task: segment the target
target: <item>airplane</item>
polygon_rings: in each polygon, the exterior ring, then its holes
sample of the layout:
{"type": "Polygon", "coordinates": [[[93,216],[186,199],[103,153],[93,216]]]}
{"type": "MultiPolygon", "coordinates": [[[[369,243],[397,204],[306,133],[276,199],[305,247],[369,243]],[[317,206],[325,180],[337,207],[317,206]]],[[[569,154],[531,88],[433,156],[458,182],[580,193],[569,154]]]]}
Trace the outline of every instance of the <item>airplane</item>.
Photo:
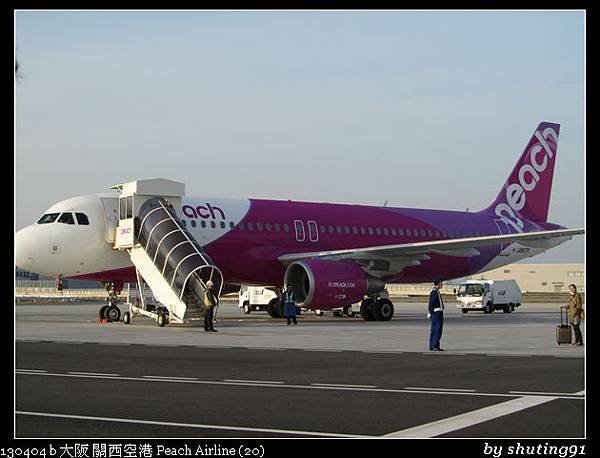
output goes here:
{"type": "MultiPolygon", "coordinates": [[[[560,126],[556,123],[540,122],[508,178],[491,204],[477,212],[261,199],[231,199],[199,197],[164,198],[161,205],[173,230],[160,236],[176,233],[191,244],[193,255],[222,274],[220,292],[224,294],[243,284],[282,287],[290,283],[296,286],[299,307],[311,310],[347,309],[354,303],[361,302],[361,315],[365,320],[388,321],[394,314],[394,307],[385,290],[386,283],[424,283],[438,277],[448,280],[472,275],[537,255],[583,233],[584,229],[570,229],[547,221],[560,126]]],[[[100,281],[120,291],[124,282],[139,282],[153,276],[150,271],[141,275],[131,250],[115,248],[120,235],[134,233],[136,237],[151,237],[154,223],[148,225],[148,213],[141,219],[131,212],[139,209],[121,195],[128,186],[162,186],[171,189],[176,182],[160,178],[112,186],[113,192],[78,196],[54,204],[34,223],[17,232],[15,238],[16,264],[23,269],[45,275],[100,281]],[[125,217],[136,219],[135,225],[124,229],[120,224],[125,217]]],[[[158,247],[167,244],[162,237],[152,256],[158,270],[173,288],[180,262],[166,275],[167,262],[158,247]]],[[[179,283],[178,297],[183,298],[192,286],[179,283]]],[[[280,305],[275,303],[268,310],[273,317],[281,315],[280,305]]],[[[197,277],[200,285],[205,284],[193,267],[186,279],[197,277]]],[[[135,240],[128,247],[141,246],[135,240]]]]}

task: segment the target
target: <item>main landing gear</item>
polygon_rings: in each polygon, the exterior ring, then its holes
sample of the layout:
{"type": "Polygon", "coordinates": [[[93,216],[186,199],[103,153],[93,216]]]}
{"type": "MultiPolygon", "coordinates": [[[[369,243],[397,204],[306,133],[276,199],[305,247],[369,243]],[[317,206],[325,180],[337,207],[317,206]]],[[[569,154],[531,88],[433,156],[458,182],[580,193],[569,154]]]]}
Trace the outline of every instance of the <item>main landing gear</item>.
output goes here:
{"type": "Polygon", "coordinates": [[[361,302],[360,313],[363,318],[368,321],[387,321],[391,320],[394,314],[394,307],[391,301],[385,297],[368,297],[361,302]]]}
{"type": "Polygon", "coordinates": [[[121,312],[118,306],[119,300],[118,295],[122,289],[122,282],[121,284],[113,282],[108,282],[104,285],[108,293],[107,301],[107,305],[102,306],[99,310],[99,319],[104,319],[110,321],[119,321],[121,317],[121,312]]]}

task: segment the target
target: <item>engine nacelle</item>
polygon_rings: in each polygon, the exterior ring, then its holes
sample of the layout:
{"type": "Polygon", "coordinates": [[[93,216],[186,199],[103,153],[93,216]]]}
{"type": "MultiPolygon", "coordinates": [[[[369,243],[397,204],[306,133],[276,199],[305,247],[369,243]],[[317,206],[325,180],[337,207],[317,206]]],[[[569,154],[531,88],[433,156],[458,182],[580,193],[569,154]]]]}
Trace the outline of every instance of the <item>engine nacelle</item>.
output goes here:
{"type": "Polygon", "coordinates": [[[365,295],[383,290],[385,286],[383,281],[369,276],[357,263],[349,261],[311,260],[296,261],[289,265],[285,273],[284,281],[285,285],[294,284],[298,298],[298,306],[313,309],[329,309],[347,306],[362,300],[365,295]]]}

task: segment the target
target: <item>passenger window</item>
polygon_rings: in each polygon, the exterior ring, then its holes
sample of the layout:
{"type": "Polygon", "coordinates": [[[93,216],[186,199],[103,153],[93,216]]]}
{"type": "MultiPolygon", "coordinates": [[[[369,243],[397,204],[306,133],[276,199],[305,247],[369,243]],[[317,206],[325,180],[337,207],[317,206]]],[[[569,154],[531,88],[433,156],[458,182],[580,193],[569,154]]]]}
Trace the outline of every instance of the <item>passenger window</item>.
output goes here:
{"type": "Polygon", "coordinates": [[[72,213],[63,213],[58,220],[59,223],[70,224],[75,224],[72,213]]]}
{"type": "Polygon", "coordinates": [[[250,223],[247,223],[247,227],[249,231],[253,231],[254,229],[254,224],[252,222],[248,222],[250,223]]]}
{"type": "Polygon", "coordinates": [[[231,228],[229,229],[234,229],[234,222],[230,222],[229,227],[231,228]]]}
{"type": "Polygon", "coordinates": [[[334,227],[331,225],[329,225],[328,228],[329,233],[332,234],[334,233],[334,227]]]}
{"type": "Polygon", "coordinates": [[[374,233],[373,229],[372,227],[368,227],[368,231],[369,235],[373,235],[374,233]]]}
{"type": "MultiPolygon", "coordinates": [[[[200,223],[202,228],[206,228],[207,224],[206,226],[206,221],[202,220],[200,223]]],[[[195,220],[192,221],[195,222],[195,220]]]]}
{"type": "Polygon", "coordinates": [[[358,235],[358,228],[354,226],[352,227],[352,231],[354,235],[358,235]]]}
{"type": "Polygon", "coordinates": [[[411,229],[409,228],[407,229],[406,230],[406,235],[409,237],[411,237],[412,233],[411,234],[411,229]]]}
{"type": "Polygon", "coordinates": [[[336,230],[338,234],[342,234],[342,230],[341,226],[336,226],[336,230]]]}
{"type": "Polygon", "coordinates": [[[87,215],[86,215],[82,213],[75,213],[76,218],[79,225],[89,225],[89,221],[87,215]]]}
{"type": "Polygon", "coordinates": [[[220,223],[220,227],[223,228],[225,228],[226,227],[225,222],[221,221],[220,223]]]}
{"type": "Polygon", "coordinates": [[[385,228],[383,229],[384,235],[388,236],[389,234],[389,229],[387,228],[385,228]]]}
{"type": "Polygon", "coordinates": [[[382,232],[380,228],[378,226],[376,229],[376,233],[379,237],[382,233],[382,232]]]}
{"type": "Polygon", "coordinates": [[[266,222],[265,227],[267,231],[267,232],[271,232],[272,228],[272,227],[271,223],[267,223],[266,222]]]}
{"type": "Polygon", "coordinates": [[[320,229],[321,234],[325,234],[326,233],[326,229],[324,225],[320,225],[319,229],[320,229]]]}
{"type": "Polygon", "coordinates": [[[262,231],[263,228],[262,223],[260,223],[260,222],[256,224],[257,231],[262,231]]]}
{"type": "Polygon", "coordinates": [[[428,230],[427,233],[430,238],[433,237],[433,232],[430,230],[428,230]]]}
{"type": "Polygon", "coordinates": [[[288,233],[290,229],[288,224],[286,223],[285,222],[283,226],[284,232],[288,233]]]}
{"type": "Polygon", "coordinates": [[[350,228],[347,226],[345,226],[344,229],[345,234],[349,235],[350,233],[350,228]]]}
{"type": "Polygon", "coordinates": [[[52,213],[48,214],[45,214],[39,219],[37,223],[40,224],[46,224],[53,223],[57,219],[60,214],[61,213],[52,213]]]}
{"type": "Polygon", "coordinates": [[[366,231],[365,227],[360,227],[360,231],[361,235],[366,235],[366,231]]]}
{"type": "Polygon", "coordinates": [[[216,225],[215,221],[212,221],[210,222],[211,228],[215,228],[216,226],[216,225]]]}
{"type": "Polygon", "coordinates": [[[396,236],[396,230],[395,228],[391,228],[391,232],[392,236],[396,236]]]}
{"type": "Polygon", "coordinates": [[[238,226],[238,229],[241,231],[245,230],[244,229],[244,223],[242,222],[240,222],[238,226]]]}
{"type": "Polygon", "coordinates": [[[281,232],[281,225],[279,223],[275,223],[275,231],[277,232],[281,232]]]}
{"type": "Polygon", "coordinates": [[[186,220],[181,220],[182,225],[185,229],[187,225],[187,224],[186,220]]]}
{"type": "Polygon", "coordinates": [[[194,227],[195,229],[196,225],[196,221],[195,220],[191,220],[191,224],[193,228],[194,227]]]}

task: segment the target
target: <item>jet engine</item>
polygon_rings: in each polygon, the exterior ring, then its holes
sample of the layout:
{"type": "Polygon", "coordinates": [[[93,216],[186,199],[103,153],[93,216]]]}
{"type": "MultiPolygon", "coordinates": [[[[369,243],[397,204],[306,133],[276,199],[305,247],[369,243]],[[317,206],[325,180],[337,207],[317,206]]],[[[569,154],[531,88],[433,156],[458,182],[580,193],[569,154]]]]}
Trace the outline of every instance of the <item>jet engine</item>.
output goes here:
{"type": "Polygon", "coordinates": [[[287,267],[284,278],[285,285],[293,284],[296,290],[298,298],[298,306],[313,309],[329,309],[347,306],[363,300],[365,295],[378,292],[384,289],[385,285],[382,280],[369,276],[359,265],[351,261],[338,261],[314,259],[293,262],[287,267]]]}

